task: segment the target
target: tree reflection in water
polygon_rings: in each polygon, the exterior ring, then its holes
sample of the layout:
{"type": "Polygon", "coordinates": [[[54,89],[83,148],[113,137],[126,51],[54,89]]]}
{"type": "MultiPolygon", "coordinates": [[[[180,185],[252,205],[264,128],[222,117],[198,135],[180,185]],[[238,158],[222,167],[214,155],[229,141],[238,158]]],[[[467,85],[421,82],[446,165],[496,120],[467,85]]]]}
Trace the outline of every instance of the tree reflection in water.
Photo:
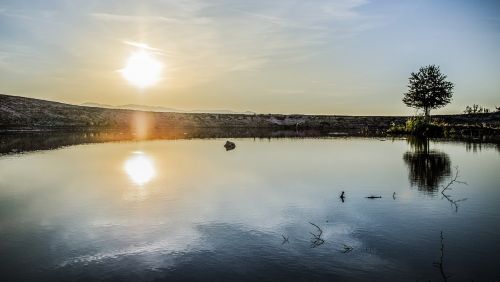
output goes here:
{"type": "Polygon", "coordinates": [[[446,153],[437,150],[429,149],[429,139],[410,137],[407,140],[412,150],[407,152],[403,156],[404,161],[407,165],[409,169],[409,180],[412,187],[417,186],[419,191],[423,191],[432,194],[437,193],[439,189],[439,185],[451,174],[451,163],[449,157],[446,153]]]}

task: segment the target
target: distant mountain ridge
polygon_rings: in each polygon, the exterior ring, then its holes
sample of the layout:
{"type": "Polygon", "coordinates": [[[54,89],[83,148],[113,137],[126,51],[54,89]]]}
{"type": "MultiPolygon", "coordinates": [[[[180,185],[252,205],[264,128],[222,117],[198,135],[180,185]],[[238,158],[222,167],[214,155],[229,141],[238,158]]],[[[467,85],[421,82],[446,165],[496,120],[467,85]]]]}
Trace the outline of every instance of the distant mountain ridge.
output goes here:
{"type": "Polygon", "coordinates": [[[250,111],[239,112],[230,110],[182,110],[178,109],[159,106],[154,106],[131,104],[121,105],[115,106],[106,104],[102,104],[91,102],[81,103],[80,106],[93,107],[113,109],[122,109],[143,111],[156,112],[160,112],[183,113],[202,113],[225,114],[234,114],[253,115],[257,113],[250,111]]]}

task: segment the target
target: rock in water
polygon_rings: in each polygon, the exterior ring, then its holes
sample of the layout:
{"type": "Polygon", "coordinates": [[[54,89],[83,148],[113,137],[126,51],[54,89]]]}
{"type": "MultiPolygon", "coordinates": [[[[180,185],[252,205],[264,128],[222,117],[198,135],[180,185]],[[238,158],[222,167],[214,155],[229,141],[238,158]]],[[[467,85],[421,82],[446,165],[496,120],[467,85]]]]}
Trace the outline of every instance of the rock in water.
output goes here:
{"type": "Polygon", "coordinates": [[[224,146],[226,150],[227,151],[235,149],[236,146],[235,143],[234,143],[230,141],[226,141],[225,145],[224,146]]]}

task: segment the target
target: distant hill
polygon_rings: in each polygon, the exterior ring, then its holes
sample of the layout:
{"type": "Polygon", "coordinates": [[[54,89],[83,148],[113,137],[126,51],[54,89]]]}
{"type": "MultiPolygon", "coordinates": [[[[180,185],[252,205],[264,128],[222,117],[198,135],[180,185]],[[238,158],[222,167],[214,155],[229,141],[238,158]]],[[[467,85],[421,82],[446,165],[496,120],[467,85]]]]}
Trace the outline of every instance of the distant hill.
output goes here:
{"type": "Polygon", "coordinates": [[[112,109],[116,107],[111,105],[105,104],[95,103],[91,102],[88,102],[80,104],[81,106],[90,107],[106,108],[110,108],[112,109]]]}
{"type": "Polygon", "coordinates": [[[92,128],[96,129],[107,128],[119,128],[132,129],[136,127],[163,128],[177,128],[240,127],[267,128],[289,126],[294,126],[304,122],[304,117],[300,115],[295,116],[273,115],[239,114],[228,111],[221,111],[216,113],[188,112],[175,112],[168,108],[132,105],[125,105],[120,108],[109,105],[104,105],[93,103],[87,103],[83,105],[74,105],[31,98],[0,94],[0,130],[32,130],[83,129],[92,128]]]}
{"type": "Polygon", "coordinates": [[[230,110],[182,110],[173,108],[169,108],[160,106],[154,106],[131,104],[121,105],[115,106],[106,104],[102,104],[90,102],[82,103],[81,106],[96,107],[114,109],[123,109],[144,111],[157,112],[163,112],[186,113],[203,113],[226,114],[240,114],[253,115],[257,113],[251,111],[239,112],[234,111],[230,110]]]}

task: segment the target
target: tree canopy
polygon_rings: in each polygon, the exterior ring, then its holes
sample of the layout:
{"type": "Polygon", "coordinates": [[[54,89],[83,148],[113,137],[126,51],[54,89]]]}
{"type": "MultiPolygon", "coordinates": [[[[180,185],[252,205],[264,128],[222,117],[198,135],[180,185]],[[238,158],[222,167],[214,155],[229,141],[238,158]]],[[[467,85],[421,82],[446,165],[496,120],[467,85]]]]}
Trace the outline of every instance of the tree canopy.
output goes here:
{"type": "Polygon", "coordinates": [[[442,107],[451,102],[453,92],[454,84],[446,80],[447,76],[441,73],[440,68],[435,65],[428,65],[430,66],[421,67],[418,72],[412,72],[409,78],[408,92],[404,93],[403,101],[407,106],[423,110],[426,116],[430,116],[430,110],[442,107]]]}

